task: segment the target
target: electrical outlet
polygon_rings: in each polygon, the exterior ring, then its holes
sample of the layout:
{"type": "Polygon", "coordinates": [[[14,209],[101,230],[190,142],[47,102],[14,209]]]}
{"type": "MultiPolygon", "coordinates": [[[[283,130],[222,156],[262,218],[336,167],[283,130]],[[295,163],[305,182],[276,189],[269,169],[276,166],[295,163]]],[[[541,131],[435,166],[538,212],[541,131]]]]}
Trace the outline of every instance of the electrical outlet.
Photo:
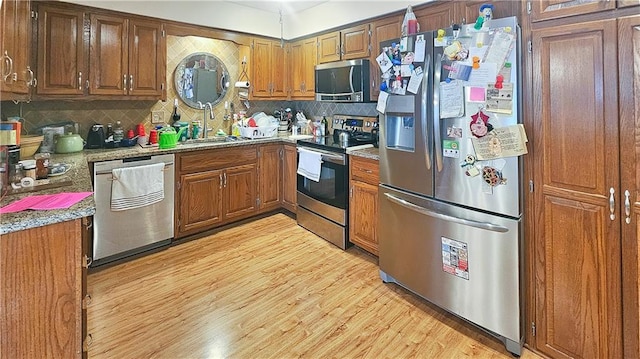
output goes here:
{"type": "Polygon", "coordinates": [[[164,123],[164,112],[162,111],[151,111],[151,123],[155,123],[153,124],[160,123],[164,123]]]}

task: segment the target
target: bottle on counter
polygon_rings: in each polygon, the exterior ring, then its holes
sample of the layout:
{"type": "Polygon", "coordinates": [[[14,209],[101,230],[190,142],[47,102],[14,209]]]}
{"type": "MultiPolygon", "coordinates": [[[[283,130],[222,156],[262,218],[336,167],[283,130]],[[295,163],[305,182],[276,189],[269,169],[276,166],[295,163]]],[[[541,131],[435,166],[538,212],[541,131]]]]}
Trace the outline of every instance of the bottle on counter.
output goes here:
{"type": "Polygon", "coordinates": [[[123,138],[124,140],[124,130],[122,126],[121,121],[116,121],[116,124],[113,130],[113,138],[114,142],[119,143],[123,138]]]}
{"type": "Polygon", "coordinates": [[[107,139],[112,138],[113,134],[113,125],[110,123],[108,123],[107,126],[106,136],[105,138],[107,139]]]}
{"type": "Polygon", "coordinates": [[[328,136],[329,134],[329,126],[328,121],[326,117],[326,114],[324,114],[322,118],[321,123],[322,132],[324,136],[328,136]]]}
{"type": "Polygon", "coordinates": [[[200,136],[201,126],[200,121],[192,121],[192,133],[191,138],[194,139],[198,139],[200,136]]]}

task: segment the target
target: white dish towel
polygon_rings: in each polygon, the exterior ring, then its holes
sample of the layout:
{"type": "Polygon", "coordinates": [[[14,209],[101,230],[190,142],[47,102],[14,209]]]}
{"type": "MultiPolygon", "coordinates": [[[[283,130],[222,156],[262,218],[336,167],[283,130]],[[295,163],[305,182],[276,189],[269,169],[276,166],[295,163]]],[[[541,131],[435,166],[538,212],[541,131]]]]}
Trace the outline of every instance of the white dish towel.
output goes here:
{"type": "Polygon", "coordinates": [[[158,163],[134,167],[113,169],[112,174],[113,178],[111,190],[111,211],[123,211],[147,206],[164,200],[164,163],[158,163]]]}
{"type": "Polygon", "coordinates": [[[321,170],[322,156],[320,153],[302,148],[298,148],[299,156],[298,166],[297,173],[307,178],[316,182],[319,182],[321,170]]]}

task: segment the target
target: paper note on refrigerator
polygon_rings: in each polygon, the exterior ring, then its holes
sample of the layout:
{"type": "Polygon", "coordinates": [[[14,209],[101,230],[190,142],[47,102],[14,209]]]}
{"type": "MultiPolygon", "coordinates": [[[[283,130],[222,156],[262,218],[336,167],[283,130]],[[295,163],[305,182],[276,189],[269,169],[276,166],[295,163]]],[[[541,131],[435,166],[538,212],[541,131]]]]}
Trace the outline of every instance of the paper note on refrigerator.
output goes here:
{"type": "Polygon", "coordinates": [[[386,110],[386,105],[389,94],[386,92],[381,91],[379,94],[377,103],[376,110],[381,113],[384,114],[386,110]]]}
{"type": "Polygon", "coordinates": [[[464,89],[461,81],[453,80],[449,82],[441,82],[439,94],[440,96],[440,118],[452,118],[464,115],[464,89]]]}
{"type": "Polygon", "coordinates": [[[490,160],[500,158],[511,157],[523,155],[528,153],[526,145],[528,141],[524,127],[521,123],[516,125],[495,128],[485,136],[480,138],[471,138],[476,155],[476,160],[490,160]]]}

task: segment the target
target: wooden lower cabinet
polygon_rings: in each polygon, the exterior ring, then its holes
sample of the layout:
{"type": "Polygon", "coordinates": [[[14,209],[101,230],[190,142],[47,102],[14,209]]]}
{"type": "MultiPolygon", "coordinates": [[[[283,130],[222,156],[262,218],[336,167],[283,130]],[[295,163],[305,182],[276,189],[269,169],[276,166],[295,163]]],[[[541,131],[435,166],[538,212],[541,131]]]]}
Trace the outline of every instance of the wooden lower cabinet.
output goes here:
{"type": "Polygon", "coordinates": [[[349,220],[349,237],[351,242],[377,256],[378,252],[378,195],[379,173],[379,165],[377,160],[354,156],[350,156],[350,166],[349,170],[350,176],[349,220]]]}
{"type": "Polygon", "coordinates": [[[85,313],[83,309],[83,284],[86,280],[82,239],[83,226],[82,219],[78,219],[1,235],[0,243],[0,358],[83,358],[83,325],[85,313]]]}
{"type": "Polygon", "coordinates": [[[237,220],[249,217],[258,213],[257,199],[258,197],[257,146],[243,146],[239,147],[205,150],[176,154],[177,167],[176,202],[175,239],[198,233],[237,220]]]}
{"type": "Polygon", "coordinates": [[[283,157],[282,168],[283,180],[282,207],[292,212],[296,213],[297,201],[297,149],[295,144],[285,144],[283,147],[283,157]]]}
{"type": "Polygon", "coordinates": [[[258,195],[259,201],[259,208],[260,212],[278,209],[281,205],[283,188],[282,183],[282,175],[283,149],[281,144],[275,144],[271,145],[264,145],[259,148],[259,164],[258,173],[259,191],[258,195]]]}

